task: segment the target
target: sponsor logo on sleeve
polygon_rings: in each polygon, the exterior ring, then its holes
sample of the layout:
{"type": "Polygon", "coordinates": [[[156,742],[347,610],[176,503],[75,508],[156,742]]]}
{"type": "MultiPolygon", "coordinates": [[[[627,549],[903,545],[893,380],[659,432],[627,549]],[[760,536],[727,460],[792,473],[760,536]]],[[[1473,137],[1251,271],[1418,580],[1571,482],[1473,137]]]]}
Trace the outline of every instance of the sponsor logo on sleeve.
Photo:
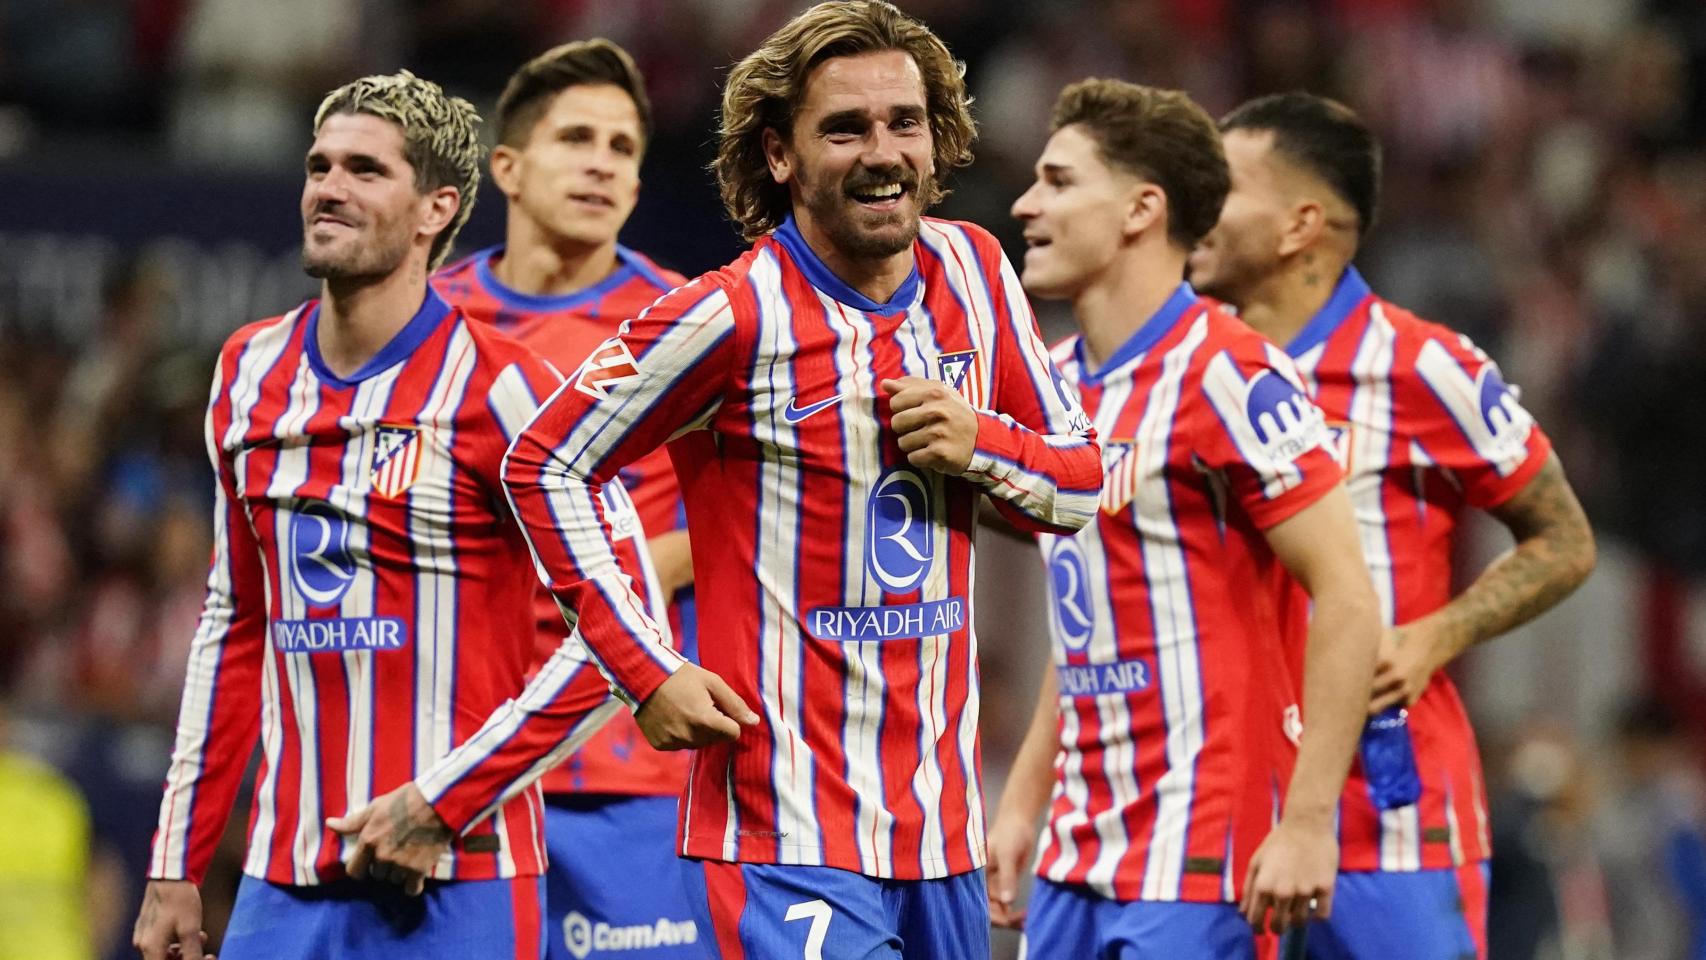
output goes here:
{"type": "Polygon", "coordinates": [[[1244,410],[1262,453],[1268,460],[1286,463],[1294,461],[1313,447],[1323,444],[1326,438],[1324,417],[1320,411],[1294,384],[1270,370],[1262,370],[1245,385],[1244,410]]]}
{"type": "Polygon", "coordinates": [[[1513,389],[1504,382],[1496,366],[1487,362],[1476,377],[1476,391],[1481,419],[1491,439],[1490,447],[1507,456],[1519,451],[1526,445],[1534,420],[1520,404],[1513,389]]]}

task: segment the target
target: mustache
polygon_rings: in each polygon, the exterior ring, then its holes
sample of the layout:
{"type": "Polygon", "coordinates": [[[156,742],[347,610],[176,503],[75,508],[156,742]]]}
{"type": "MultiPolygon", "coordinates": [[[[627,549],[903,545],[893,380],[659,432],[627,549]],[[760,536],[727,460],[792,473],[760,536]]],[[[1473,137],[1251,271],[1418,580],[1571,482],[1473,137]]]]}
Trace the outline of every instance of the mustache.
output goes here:
{"type": "Polygon", "coordinates": [[[918,177],[902,167],[897,166],[878,170],[862,167],[850,174],[844,182],[844,191],[850,195],[872,188],[892,183],[898,183],[906,192],[916,192],[918,184],[918,177]]]}
{"type": "Polygon", "coordinates": [[[354,224],[355,220],[344,212],[344,205],[338,202],[322,201],[314,206],[304,218],[304,222],[311,222],[315,218],[322,215],[327,215],[354,224]]]}

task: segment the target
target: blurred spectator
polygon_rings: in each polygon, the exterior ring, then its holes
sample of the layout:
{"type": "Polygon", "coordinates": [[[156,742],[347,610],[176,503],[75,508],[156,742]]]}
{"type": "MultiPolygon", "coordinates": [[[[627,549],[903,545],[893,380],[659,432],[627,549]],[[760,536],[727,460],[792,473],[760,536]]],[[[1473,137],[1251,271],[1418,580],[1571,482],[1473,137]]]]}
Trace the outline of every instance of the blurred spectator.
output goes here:
{"type": "Polygon", "coordinates": [[[1678,715],[1656,701],[1638,701],[1628,706],[1617,719],[1615,744],[1621,778],[1599,821],[1617,960],[1706,960],[1706,782],[1699,767],[1699,744],[1686,732],[1678,715]]]}

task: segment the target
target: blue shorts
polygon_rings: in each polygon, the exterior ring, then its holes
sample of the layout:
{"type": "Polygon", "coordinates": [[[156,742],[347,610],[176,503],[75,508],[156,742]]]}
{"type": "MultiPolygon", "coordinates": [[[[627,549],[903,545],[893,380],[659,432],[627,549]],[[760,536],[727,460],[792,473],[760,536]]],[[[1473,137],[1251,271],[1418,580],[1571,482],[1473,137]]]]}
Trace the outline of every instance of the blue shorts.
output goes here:
{"type": "Polygon", "coordinates": [[[1486,864],[1474,863],[1460,868],[1410,872],[1351,872],[1338,875],[1331,917],[1307,928],[1307,956],[1315,960],[1485,960],[1486,864]]]}
{"type": "Polygon", "coordinates": [[[330,957],[357,957],[367,960],[415,960],[422,957],[492,958],[504,960],[538,960],[542,956],[543,882],[540,877],[477,881],[429,882],[421,896],[410,896],[392,884],[350,880],[315,886],[289,886],[243,876],[218,956],[227,960],[323,960],[330,957]]]}
{"type": "Polygon", "coordinates": [[[1083,887],[1037,879],[1030,895],[1021,954],[1022,960],[1176,960],[1187,957],[1208,960],[1255,960],[1255,942],[1251,927],[1234,904],[1111,900],[1083,887]]]}
{"type": "Polygon", "coordinates": [[[932,880],[883,880],[829,867],[691,861],[687,873],[691,896],[703,930],[711,931],[708,945],[719,960],[989,960],[990,926],[983,870],[932,880]]]}
{"type": "Polygon", "coordinates": [[[546,895],[548,960],[663,960],[702,960],[710,956],[687,897],[684,876],[688,863],[675,854],[678,799],[674,797],[550,796],[546,806],[546,836],[549,860],[546,895]]]}

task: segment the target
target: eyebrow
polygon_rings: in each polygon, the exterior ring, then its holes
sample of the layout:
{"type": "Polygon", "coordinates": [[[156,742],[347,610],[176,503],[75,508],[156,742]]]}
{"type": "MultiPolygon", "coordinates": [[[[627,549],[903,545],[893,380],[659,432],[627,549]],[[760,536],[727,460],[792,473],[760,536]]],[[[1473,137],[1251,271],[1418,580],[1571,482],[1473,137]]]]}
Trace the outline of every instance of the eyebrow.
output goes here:
{"type": "MultiPolygon", "coordinates": [[[[847,109],[826,115],[819,121],[818,130],[824,131],[846,123],[866,120],[867,111],[860,109],[847,109]]],[[[926,114],[925,108],[918,104],[901,104],[889,108],[888,116],[890,120],[905,119],[922,119],[926,114]]]]}
{"type": "Polygon", "coordinates": [[[1072,167],[1066,164],[1055,162],[1048,162],[1038,164],[1039,172],[1046,174],[1056,174],[1067,173],[1071,171],[1072,167]]]}

